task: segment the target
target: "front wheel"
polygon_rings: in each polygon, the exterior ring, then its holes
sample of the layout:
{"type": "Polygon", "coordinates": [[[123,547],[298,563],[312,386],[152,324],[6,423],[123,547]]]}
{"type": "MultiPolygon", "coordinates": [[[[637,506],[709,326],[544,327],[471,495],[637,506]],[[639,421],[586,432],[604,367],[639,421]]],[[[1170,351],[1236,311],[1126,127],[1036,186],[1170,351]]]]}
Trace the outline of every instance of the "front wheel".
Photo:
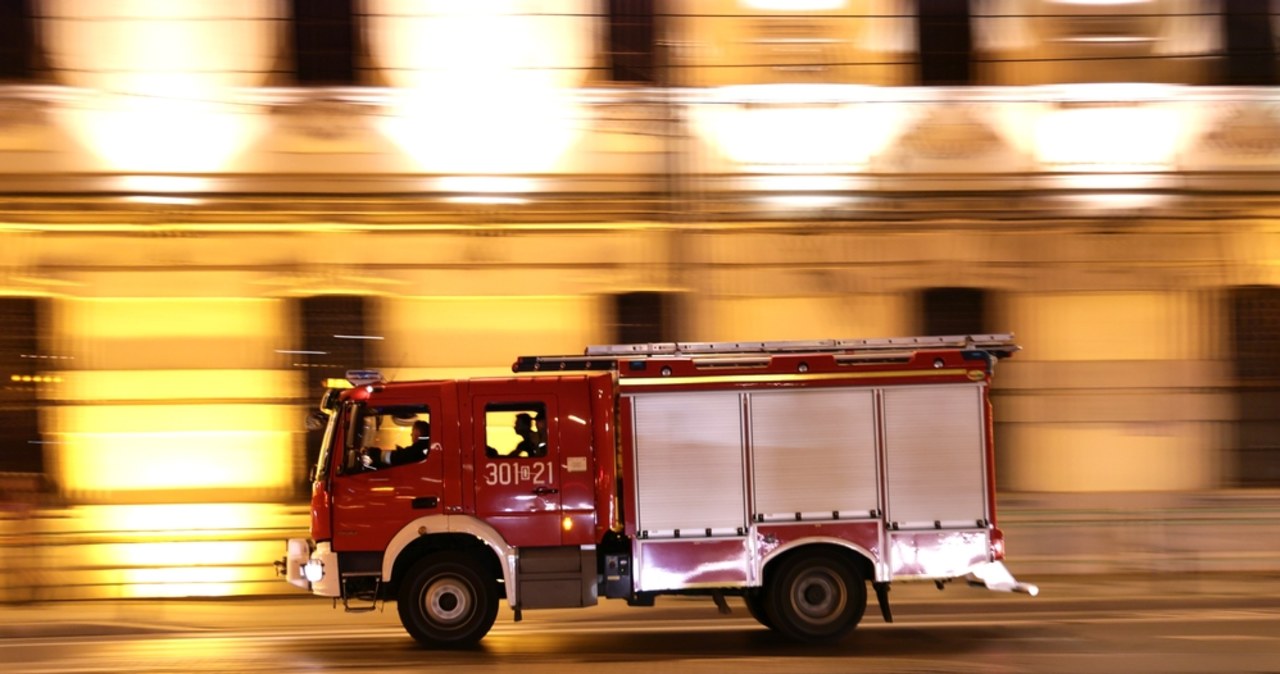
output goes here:
{"type": "Polygon", "coordinates": [[[404,627],[415,640],[426,646],[455,648],[473,645],[485,636],[495,621],[499,609],[496,582],[473,570],[479,565],[475,559],[463,553],[449,552],[429,556],[419,561],[410,568],[401,584],[397,603],[399,616],[404,627]]]}
{"type": "Polygon", "coordinates": [[[791,639],[808,642],[829,642],[844,638],[858,625],[865,611],[867,597],[865,582],[854,565],[843,557],[827,552],[802,553],[783,561],[765,589],[768,615],[774,629],[791,639]]]}

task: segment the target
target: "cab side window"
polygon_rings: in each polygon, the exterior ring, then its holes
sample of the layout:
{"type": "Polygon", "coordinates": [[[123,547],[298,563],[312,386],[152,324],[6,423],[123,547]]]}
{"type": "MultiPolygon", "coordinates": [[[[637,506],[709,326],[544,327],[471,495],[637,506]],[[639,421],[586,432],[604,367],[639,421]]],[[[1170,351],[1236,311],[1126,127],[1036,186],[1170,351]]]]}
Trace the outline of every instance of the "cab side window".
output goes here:
{"type": "Polygon", "coordinates": [[[546,404],[536,401],[511,403],[488,403],[485,408],[486,455],[490,458],[502,459],[511,458],[534,458],[547,456],[546,404]]]}
{"type": "Polygon", "coordinates": [[[431,439],[430,423],[431,415],[427,405],[374,408],[355,406],[349,410],[347,438],[342,464],[342,473],[347,474],[389,469],[425,460],[430,453],[431,439]]]}

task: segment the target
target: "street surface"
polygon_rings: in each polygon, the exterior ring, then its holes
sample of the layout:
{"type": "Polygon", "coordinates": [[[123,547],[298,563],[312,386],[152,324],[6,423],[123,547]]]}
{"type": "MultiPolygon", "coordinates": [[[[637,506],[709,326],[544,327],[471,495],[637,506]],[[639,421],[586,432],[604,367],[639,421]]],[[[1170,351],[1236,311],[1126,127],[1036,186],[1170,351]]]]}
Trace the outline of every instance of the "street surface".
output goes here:
{"type": "Polygon", "coordinates": [[[660,598],[654,608],[630,608],[615,601],[584,610],[530,611],[519,624],[504,610],[490,635],[475,649],[459,652],[422,650],[401,630],[392,604],[377,613],[344,614],[319,598],[83,602],[0,607],[0,670],[10,674],[119,672],[199,674],[221,672],[518,672],[529,674],[574,671],[701,673],[972,672],[1087,672],[1093,674],[1144,672],[1280,673],[1280,577],[1265,576],[1230,580],[1173,576],[1117,580],[1080,578],[1043,582],[1040,598],[998,594],[957,586],[940,593],[930,585],[894,586],[894,625],[883,623],[873,599],[864,622],[851,638],[836,645],[816,647],[786,643],[753,621],[739,602],[731,599],[732,615],[720,616],[709,599],[660,598]]]}

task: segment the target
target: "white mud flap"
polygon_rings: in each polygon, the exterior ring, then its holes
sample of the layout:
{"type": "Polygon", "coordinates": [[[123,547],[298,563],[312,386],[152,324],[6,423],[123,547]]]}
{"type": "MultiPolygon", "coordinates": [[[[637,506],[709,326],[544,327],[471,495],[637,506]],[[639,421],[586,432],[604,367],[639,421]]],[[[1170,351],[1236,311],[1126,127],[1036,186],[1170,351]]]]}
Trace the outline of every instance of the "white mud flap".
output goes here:
{"type": "Polygon", "coordinates": [[[1018,582],[1007,569],[1002,562],[988,562],[973,568],[970,573],[965,579],[971,586],[983,587],[992,591],[1013,592],[1019,592],[1034,596],[1038,595],[1039,589],[1036,585],[1018,582]]]}

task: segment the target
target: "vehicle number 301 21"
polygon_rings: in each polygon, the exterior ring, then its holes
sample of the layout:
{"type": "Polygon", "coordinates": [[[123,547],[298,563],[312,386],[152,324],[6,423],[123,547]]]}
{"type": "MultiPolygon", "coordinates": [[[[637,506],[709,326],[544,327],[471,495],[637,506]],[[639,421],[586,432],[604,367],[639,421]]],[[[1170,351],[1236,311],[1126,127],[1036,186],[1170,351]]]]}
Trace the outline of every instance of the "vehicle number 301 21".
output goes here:
{"type": "Polygon", "coordinates": [[[485,484],[489,486],[504,485],[520,485],[524,484],[543,485],[552,483],[553,463],[548,460],[528,463],[500,462],[491,462],[486,465],[484,477],[485,484]]]}

